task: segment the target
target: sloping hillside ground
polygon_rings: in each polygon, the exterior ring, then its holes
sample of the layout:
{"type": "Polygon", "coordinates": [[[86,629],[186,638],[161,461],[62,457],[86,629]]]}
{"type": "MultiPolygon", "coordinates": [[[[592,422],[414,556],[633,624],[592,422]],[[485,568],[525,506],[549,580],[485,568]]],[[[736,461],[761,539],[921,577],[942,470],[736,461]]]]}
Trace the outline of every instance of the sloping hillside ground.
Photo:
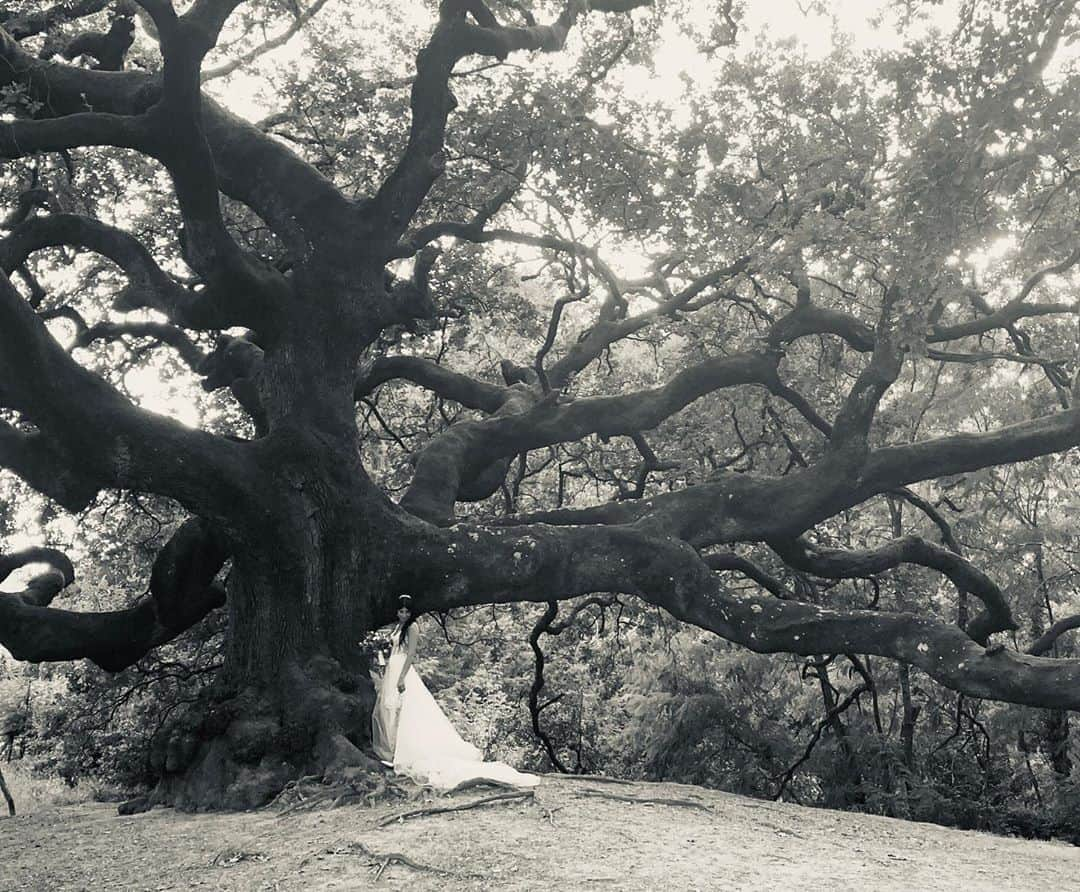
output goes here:
{"type": "Polygon", "coordinates": [[[237,814],[188,814],[160,808],[133,817],[118,817],[115,805],[94,803],[34,808],[15,818],[0,818],[0,890],[345,890],[371,887],[414,890],[549,889],[717,890],[740,889],[978,890],[1080,888],[1080,849],[1066,844],[1009,839],[884,818],[757,801],[689,786],[546,777],[532,797],[496,800],[472,809],[393,819],[408,810],[459,806],[500,795],[506,790],[475,789],[423,802],[293,812],[283,817],[271,810],[237,814]]]}

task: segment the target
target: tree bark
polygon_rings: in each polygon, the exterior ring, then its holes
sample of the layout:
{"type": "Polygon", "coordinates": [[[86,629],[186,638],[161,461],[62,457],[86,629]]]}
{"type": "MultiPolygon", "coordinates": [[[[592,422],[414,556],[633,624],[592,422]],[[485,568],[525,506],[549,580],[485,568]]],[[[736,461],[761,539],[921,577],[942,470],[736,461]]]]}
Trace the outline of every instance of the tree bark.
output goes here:
{"type": "Polygon", "coordinates": [[[14,800],[7,786],[2,770],[0,770],[0,791],[6,800],[8,808],[9,816],[16,816],[16,808],[14,800]]]}

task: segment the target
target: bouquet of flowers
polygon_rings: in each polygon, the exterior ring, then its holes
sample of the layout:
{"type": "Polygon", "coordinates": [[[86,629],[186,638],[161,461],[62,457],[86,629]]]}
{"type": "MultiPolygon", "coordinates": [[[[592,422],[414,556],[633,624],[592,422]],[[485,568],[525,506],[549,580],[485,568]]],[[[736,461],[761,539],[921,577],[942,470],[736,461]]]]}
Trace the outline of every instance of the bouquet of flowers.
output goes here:
{"type": "Polygon", "coordinates": [[[392,644],[390,633],[385,630],[372,630],[359,643],[359,648],[362,654],[366,657],[369,667],[380,670],[384,668],[391,652],[392,644]]]}

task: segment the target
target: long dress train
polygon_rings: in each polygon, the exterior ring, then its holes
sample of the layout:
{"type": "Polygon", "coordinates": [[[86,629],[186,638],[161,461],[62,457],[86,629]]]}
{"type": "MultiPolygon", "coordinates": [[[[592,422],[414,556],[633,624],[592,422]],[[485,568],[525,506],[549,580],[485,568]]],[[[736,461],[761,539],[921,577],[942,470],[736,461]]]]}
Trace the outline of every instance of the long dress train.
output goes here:
{"type": "Polygon", "coordinates": [[[540,777],[520,772],[503,762],[484,762],[480,750],[460,737],[412,666],[406,674],[404,693],[396,689],[406,654],[399,641],[401,632],[395,631],[391,653],[377,700],[373,727],[375,740],[376,753],[383,759],[389,740],[394,741],[392,761],[395,771],[407,775],[417,782],[442,789],[450,789],[467,780],[484,779],[520,786],[533,786],[539,783],[540,777]]]}

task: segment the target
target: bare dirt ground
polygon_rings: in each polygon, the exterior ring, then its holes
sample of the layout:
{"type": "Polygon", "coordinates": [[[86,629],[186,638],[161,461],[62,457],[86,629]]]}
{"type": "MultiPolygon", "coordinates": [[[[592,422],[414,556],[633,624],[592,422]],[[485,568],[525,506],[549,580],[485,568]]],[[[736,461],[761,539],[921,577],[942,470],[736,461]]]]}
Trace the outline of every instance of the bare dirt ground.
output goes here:
{"type": "Polygon", "coordinates": [[[228,814],[188,814],[160,808],[132,817],[119,817],[113,804],[42,806],[16,818],[0,818],[0,890],[30,890],[345,890],[377,887],[414,890],[561,889],[691,890],[770,889],[947,890],[1080,889],[1080,848],[1064,844],[1009,839],[884,818],[764,802],[677,784],[620,784],[547,776],[531,798],[497,801],[469,810],[392,820],[409,809],[460,805],[507,792],[479,788],[425,802],[370,808],[359,805],[279,816],[271,810],[228,814]]]}

